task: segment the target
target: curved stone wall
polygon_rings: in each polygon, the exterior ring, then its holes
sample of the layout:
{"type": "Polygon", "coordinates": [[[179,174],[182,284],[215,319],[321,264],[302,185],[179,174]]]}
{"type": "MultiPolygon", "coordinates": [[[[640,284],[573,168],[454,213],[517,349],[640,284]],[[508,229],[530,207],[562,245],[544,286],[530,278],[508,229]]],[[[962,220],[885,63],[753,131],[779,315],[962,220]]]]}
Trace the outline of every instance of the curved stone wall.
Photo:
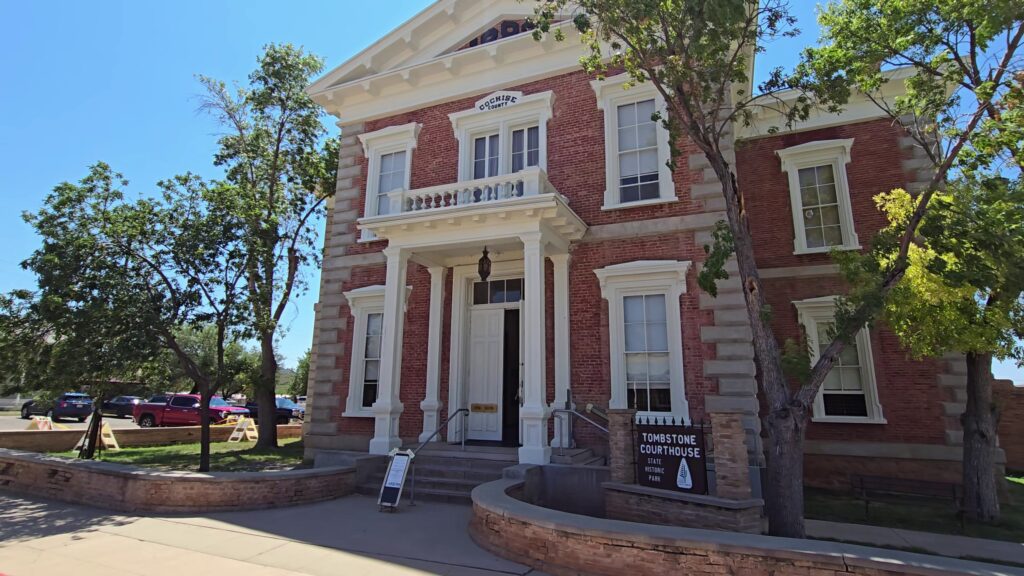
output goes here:
{"type": "Polygon", "coordinates": [[[276,472],[216,473],[164,472],[111,463],[69,459],[28,452],[0,449],[0,490],[39,496],[61,501],[127,512],[188,513],[269,508],[301,504],[337,498],[354,492],[355,469],[350,467],[319,468],[276,472]]]}
{"type": "Polygon", "coordinates": [[[555,575],[599,575],[662,576],[669,574],[707,575],[736,574],[751,576],[784,574],[826,576],[853,574],[865,576],[928,575],[961,575],[994,576],[1012,573],[1012,569],[975,562],[824,541],[790,539],[731,532],[652,525],[587,517],[535,506],[513,498],[507,493],[521,488],[522,480],[504,479],[479,486],[472,492],[473,506],[470,533],[477,544],[495,554],[555,575]]]}

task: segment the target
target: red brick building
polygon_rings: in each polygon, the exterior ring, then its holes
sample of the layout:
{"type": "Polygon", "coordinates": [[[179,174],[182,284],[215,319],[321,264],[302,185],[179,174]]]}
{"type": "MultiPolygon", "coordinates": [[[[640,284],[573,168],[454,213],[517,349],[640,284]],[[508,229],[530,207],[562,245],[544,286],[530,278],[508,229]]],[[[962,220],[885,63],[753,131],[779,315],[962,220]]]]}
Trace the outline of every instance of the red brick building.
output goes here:
{"type": "MultiPolygon", "coordinates": [[[[579,70],[582,48],[565,24],[568,41],[534,41],[523,23],[532,6],[512,0],[441,0],[310,86],[312,97],[339,120],[343,135],[337,193],[329,215],[314,342],[306,450],[356,450],[379,454],[430,437],[450,416],[457,415],[435,440],[489,442],[517,446],[520,463],[547,464],[554,447],[580,445],[605,453],[607,440],[587,425],[570,429],[558,408],[635,408],[639,413],[699,423],[711,412],[742,413],[753,471],[764,464],[756,376],[748,322],[736,278],[721,283],[717,298],[701,291],[695,282],[715,223],[725,218],[719,183],[700,152],[684,140],[674,171],[670,170],[668,133],[649,117],[664,104],[648,84],[625,89],[623,75],[598,80],[579,70]],[[481,261],[485,255],[491,267],[482,275],[481,261]]],[[[869,102],[854,102],[843,115],[817,115],[793,129],[769,133],[781,121],[766,110],[725,145],[747,199],[758,260],[779,338],[799,337],[802,325],[816,354],[831,318],[834,297],[844,289],[827,252],[832,248],[862,249],[884,223],[872,200],[879,193],[927,180],[927,165],[910,140],[869,102]]],[[[862,331],[823,386],[808,433],[807,475],[812,484],[845,485],[851,472],[958,478],[961,437],[957,420],[965,400],[963,359],[911,360],[891,332],[881,327],[862,331]]]]}

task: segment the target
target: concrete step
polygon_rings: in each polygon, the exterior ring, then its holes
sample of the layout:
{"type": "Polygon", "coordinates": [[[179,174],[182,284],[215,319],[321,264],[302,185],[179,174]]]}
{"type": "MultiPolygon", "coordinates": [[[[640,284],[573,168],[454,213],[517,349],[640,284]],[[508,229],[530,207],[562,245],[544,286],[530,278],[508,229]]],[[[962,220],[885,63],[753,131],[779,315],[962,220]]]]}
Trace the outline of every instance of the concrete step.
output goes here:
{"type": "Polygon", "coordinates": [[[475,481],[481,483],[499,479],[502,477],[502,469],[448,467],[441,465],[426,465],[418,462],[415,466],[417,478],[438,478],[475,481]]]}

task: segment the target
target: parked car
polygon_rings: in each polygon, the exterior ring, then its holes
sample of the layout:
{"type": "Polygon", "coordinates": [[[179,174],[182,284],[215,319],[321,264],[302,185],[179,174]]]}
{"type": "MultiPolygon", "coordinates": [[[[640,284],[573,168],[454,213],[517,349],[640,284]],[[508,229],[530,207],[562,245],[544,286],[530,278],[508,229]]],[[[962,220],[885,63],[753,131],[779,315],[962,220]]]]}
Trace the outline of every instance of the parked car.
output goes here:
{"type": "MultiPolygon", "coordinates": [[[[276,397],[276,407],[275,422],[278,424],[288,424],[292,418],[304,419],[305,409],[292,401],[288,398],[284,397],[276,397]]],[[[250,402],[245,405],[253,417],[257,422],[259,420],[258,405],[256,402],[250,402]]]]}
{"type": "Polygon", "coordinates": [[[120,418],[130,417],[133,411],[134,405],[142,402],[141,398],[134,396],[118,396],[110,400],[102,402],[101,411],[104,415],[111,415],[120,418]]]}
{"type": "Polygon", "coordinates": [[[21,412],[21,418],[28,419],[33,415],[45,415],[56,421],[65,418],[73,418],[83,423],[93,410],[93,403],[91,397],[83,393],[63,393],[55,399],[52,403],[30,400],[22,405],[21,412]]]}
{"type": "MultiPolygon", "coordinates": [[[[152,397],[149,401],[133,405],[133,419],[140,427],[189,426],[200,424],[199,410],[200,402],[200,396],[196,394],[165,394],[152,397]]],[[[232,415],[244,416],[249,414],[249,410],[228,404],[221,397],[213,397],[210,403],[210,419],[211,423],[219,422],[232,415]]]]}
{"type": "Polygon", "coordinates": [[[307,396],[303,395],[301,395],[297,397],[296,402],[304,411],[306,407],[307,396]]]}

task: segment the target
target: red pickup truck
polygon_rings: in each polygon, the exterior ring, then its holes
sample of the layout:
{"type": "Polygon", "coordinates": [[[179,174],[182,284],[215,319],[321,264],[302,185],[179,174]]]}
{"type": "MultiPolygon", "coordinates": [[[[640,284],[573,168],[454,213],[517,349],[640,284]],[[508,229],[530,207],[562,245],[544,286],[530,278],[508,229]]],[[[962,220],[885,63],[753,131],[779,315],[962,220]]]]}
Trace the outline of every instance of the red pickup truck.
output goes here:
{"type": "MultiPolygon", "coordinates": [[[[133,409],[133,419],[141,427],[186,426],[200,425],[199,409],[201,396],[192,394],[165,394],[152,397],[146,402],[136,404],[133,409]]],[[[249,416],[249,410],[229,404],[219,397],[213,397],[210,403],[210,419],[212,424],[223,420],[232,415],[249,416]]]]}

